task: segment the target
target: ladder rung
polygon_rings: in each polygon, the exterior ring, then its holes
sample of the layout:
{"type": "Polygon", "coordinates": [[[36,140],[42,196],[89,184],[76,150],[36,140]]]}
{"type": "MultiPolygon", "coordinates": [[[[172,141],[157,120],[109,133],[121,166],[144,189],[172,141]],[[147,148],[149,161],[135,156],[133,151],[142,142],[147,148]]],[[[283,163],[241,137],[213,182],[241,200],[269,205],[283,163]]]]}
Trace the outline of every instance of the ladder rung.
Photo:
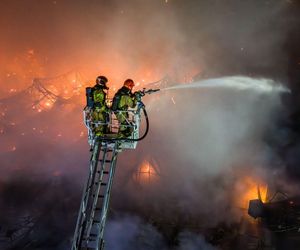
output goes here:
{"type": "MultiPolygon", "coordinates": [[[[111,163],[111,160],[105,160],[104,162],[107,163],[111,163]]],[[[103,162],[103,161],[104,160],[99,160],[99,162],[103,162]]]]}
{"type": "MultiPolygon", "coordinates": [[[[107,184],[108,183],[101,182],[100,185],[102,186],[106,186],[107,184]]],[[[94,182],[94,184],[98,185],[100,183],[98,182],[94,182]]]]}
{"type": "MultiPolygon", "coordinates": [[[[85,237],[82,239],[90,239],[90,237],[97,237],[98,235],[99,234],[92,233],[91,232],[89,237],[85,237]]],[[[93,239],[92,238],[92,240],[93,240],[93,239]]]]}
{"type": "Polygon", "coordinates": [[[109,152],[113,152],[115,150],[109,150],[111,149],[105,150],[105,148],[101,148],[101,151],[105,152],[103,151],[109,152]]]}
{"type": "Polygon", "coordinates": [[[109,174],[109,171],[97,171],[97,173],[101,173],[102,172],[104,174],[109,174]]]}
{"type": "Polygon", "coordinates": [[[80,249],[84,249],[89,250],[94,249],[98,249],[98,247],[96,243],[97,242],[96,239],[94,240],[89,240],[87,243],[86,241],[84,242],[83,243],[80,249]]]}
{"type": "MultiPolygon", "coordinates": [[[[104,198],[104,195],[98,195],[98,198],[104,198]]],[[[94,197],[95,197],[94,193],[93,196],[94,197]]]]}
{"type": "Polygon", "coordinates": [[[96,239],[95,238],[99,235],[91,233],[90,233],[89,237],[83,237],[83,240],[95,241],[96,239]]]}

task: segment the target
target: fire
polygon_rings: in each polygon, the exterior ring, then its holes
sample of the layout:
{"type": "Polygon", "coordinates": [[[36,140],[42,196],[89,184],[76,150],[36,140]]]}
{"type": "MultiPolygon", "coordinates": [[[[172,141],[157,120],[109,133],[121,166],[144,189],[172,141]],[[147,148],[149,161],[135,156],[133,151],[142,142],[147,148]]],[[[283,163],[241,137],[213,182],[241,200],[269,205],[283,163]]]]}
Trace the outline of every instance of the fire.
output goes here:
{"type": "Polygon", "coordinates": [[[44,110],[48,110],[52,108],[54,104],[54,102],[50,100],[45,100],[39,103],[39,108],[38,112],[40,112],[39,110],[43,111],[44,110]]]}
{"type": "Polygon", "coordinates": [[[142,163],[139,167],[135,175],[135,180],[142,184],[150,184],[155,182],[158,181],[159,174],[158,171],[157,167],[156,167],[148,161],[144,160],[142,163]]]}
{"type": "Polygon", "coordinates": [[[244,209],[248,209],[248,205],[250,200],[255,199],[260,199],[263,201],[261,202],[266,202],[267,198],[267,185],[260,180],[250,176],[246,176],[237,182],[235,188],[236,203],[238,207],[240,207],[244,209]]]}

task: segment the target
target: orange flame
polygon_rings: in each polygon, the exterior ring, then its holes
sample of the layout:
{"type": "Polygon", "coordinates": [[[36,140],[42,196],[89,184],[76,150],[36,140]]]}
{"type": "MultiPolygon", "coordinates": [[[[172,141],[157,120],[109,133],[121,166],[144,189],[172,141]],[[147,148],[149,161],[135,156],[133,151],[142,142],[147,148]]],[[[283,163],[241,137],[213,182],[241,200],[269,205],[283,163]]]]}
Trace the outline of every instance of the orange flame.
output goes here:
{"type": "Polygon", "coordinates": [[[148,161],[144,160],[142,163],[139,167],[137,173],[136,171],[135,180],[142,184],[151,184],[158,181],[159,174],[158,173],[157,168],[148,161]]]}
{"type": "Polygon", "coordinates": [[[250,176],[246,176],[237,182],[235,188],[236,193],[235,191],[236,202],[237,206],[242,208],[244,209],[248,209],[248,205],[250,200],[255,199],[260,199],[263,201],[261,202],[266,202],[267,196],[267,185],[260,180],[250,176]]]}

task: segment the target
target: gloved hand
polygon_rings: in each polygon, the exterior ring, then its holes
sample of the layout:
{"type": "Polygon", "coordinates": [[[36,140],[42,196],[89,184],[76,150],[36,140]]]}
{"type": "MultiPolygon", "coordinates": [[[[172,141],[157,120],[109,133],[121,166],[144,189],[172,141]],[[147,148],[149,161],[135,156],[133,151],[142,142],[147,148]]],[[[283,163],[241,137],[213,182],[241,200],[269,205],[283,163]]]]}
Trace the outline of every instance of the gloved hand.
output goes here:
{"type": "Polygon", "coordinates": [[[133,92],[135,93],[133,94],[135,99],[138,101],[141,101],[141,97],[145,95],[142,91],[135,91],[137,92],[133,92]]]}

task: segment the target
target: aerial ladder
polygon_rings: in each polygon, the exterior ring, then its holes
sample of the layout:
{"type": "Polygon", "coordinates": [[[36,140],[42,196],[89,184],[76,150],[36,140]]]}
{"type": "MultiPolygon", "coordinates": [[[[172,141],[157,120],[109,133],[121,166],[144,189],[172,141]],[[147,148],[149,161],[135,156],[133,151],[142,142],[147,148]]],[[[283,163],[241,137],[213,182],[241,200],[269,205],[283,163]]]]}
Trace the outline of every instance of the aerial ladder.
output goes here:
{"type": "MultiPolygon", "coordinates": [[[[104,232],[109,206],[111,192],[116,166],[118,153],[125,149],[135,149],[138,142],[146,137],[149,127],[149,122],[146,110],[141,98],[146,94],[150,94],[160,89],[150,90],[145,89],[135,92],[138,101],[135,108],[124,111],[111,111],[107,112],[107,119],[106,123],[93,121],[92,116],[93,109],[89,102],[88,98],[91,88],[87,88],[87,100],[88,104],[84,110],[84,122],[88,130],[88,141],[91,147],[91,156],[89,166],[89,174],[84,189],[82,197],[75,231],[72,244],[72,250],[104,250],[104,232]],[[120,125],[116,117],[116,112],[125,112],[126,120],[126,125],[133,133],[127,138],[118,138],[118,132],[120,125]],[[106,125],[108,133],[102,137],[95,136],[94,131],[95,127],[106,125]],[[139,135],[142,113],[144,114],[146,121],[146,129],[142,136],[139,135]]],[[[108,105],[111,106],[111,101],[108,105]]]]}

